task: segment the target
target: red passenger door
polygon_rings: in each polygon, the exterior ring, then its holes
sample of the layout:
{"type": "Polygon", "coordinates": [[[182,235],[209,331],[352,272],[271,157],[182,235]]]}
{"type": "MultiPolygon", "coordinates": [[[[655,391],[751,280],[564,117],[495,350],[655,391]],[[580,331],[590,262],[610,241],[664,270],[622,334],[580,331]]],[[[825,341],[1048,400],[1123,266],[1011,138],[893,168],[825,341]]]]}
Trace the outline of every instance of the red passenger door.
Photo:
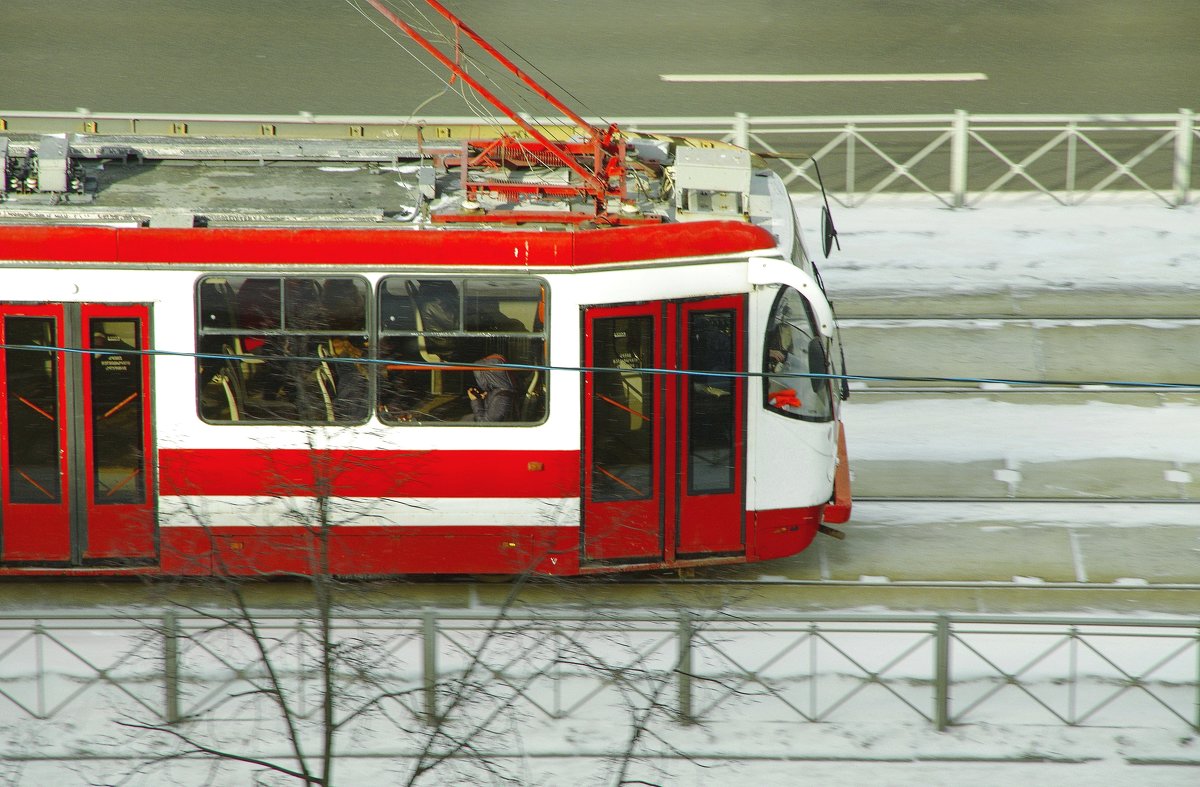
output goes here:
{"type": "Polygon", "coordinates": [[[719,298],[588,308],[584,320],[584,422],[584,519],[582,553],[584,560],[615,562],[666,562],[734,555],[744,552],[745,426],[745,379],[735,374],[745,369],[745,299],[740,295],[719,298]]]}
{"type": "Polygon", "coordinates": [[[149,307],[142,305],[70,304],[0,304],[0,489],[0,562],[66,565],[148,561],[155,556],[155,490],[150,401],[149,307]]]}
{"type": "Polygon", "coordinates": [[[683,559],[743,553],[745,541],[744,525],[746,377],[735,374],[746,370],[745,299],[741,295],[680,303],[675,310],[678,341],[678,367],[690,373],[676,376],[677,392],[675,400],[679,415],[676,557],[683,559]]]}
{"type": "Polygon", "coordinates": [[[665,438],[662,404],[665,376],[644,370],[662,367],[664,351],[661,333],[664,303],[625,306],[588,308],[584,317],[584,366],[593,370],[584,373],[584,519],[582,553],[584,560],[655,562],[663,559],[665,546],[665,499],[663,494],[665,438]]]}

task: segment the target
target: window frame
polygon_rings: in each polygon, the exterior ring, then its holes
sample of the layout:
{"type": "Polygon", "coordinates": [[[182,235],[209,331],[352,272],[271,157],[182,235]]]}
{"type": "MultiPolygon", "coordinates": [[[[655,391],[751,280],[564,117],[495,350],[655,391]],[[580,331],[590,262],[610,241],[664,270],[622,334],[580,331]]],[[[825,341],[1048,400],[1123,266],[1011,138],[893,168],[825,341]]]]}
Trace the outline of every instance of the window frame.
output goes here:
{"type": "MultiPolygon", "coordinates": [[[[193,321],[197,350],[195,369],[196,411],[201,421],[211,425],[349,426],[370,422],[374,396],[371,375],[366,373],[365,411],[360,417],[340,419],[328,417],[334,405],[320,379],[317,384],[321,398],[314,407],[319,408],[323,402],[327,416],[323,418],[283,418],[234,416],[234,407],[249,410],[245,391],[246,371],[253,364],[276,364],[285,367],[289,356],[273,356],[269,359],[255,359],[241,339],[262,337],[283,340],[330,342],[336,338],[357,338],[365,344],[363,357],[370,362],[373,315],[371,281],[361,274],[330,272],[292,272],[227,271],[200,274],[193,286],[195,317],[193,321]],[[349,281],[354,283],[362,301],[362,330],[303,326],[303,313],[299,311],[289,318],[289,282],[321,282],[323,287],[331,281],[349,281]],[[235,295],[225,304],[229,326],[205,326],[204,284],[213,280],[243,280],[275,280],[278,284],[278,302],[274,321],[262,327],[238,326],[239,314],[235,295]],[[219,378],[227,398],[228,418],[221,419],[205,413],[203,390],[205,385],[219,378]],[[205,347],[205,340],[215,337],[227,338],[218,352],[205,347]],[[210,375],[205,363],[222,367],[210,375]],[[301,325],[293,329],[289,324],[300,316],[301,325]]],[[[312,355],[291,356],[298,362],[315,364],[314,377],[331,376],[330,363],[344,363],[331,354],[322,356],[318,345],[312,355]]]]}
{"type": "MultiPolygon", "coordinates": [[[[518,274],[473,274],[414,271],[388,273],[373,280],[360,273],[232,270],[203,272],[193,283],[193,328],[197,354],[193,368],[197,416],[203,423],[220,426],[359,426],[375,420],[387,426],[535,426],[545,422],[549,414],[548,376],[550,287],[545,278],[518,274]],[[494,422],[467,420],[410,420],[388,417],[383,405],[384,391],[380,382],[391,358],[385,346],[391,339],[475,340],[483,346],[516,340],[529,342],[527,352],[532,358],[505,360],[522,368],[516,369],[515,419],[494,422]],[[286,372],[287,358],[255,359],[243,344],[246,337],[296,341],[311,345],[343,336],[365,344],[361,362],[366,365],[365,413],[350,420],[333,416],[318,418],[261,417],[265,403],[245,394],[252,364],[275,364],[286,372]],[[389,281],[446,281],[458,287],[458,322],[453,330],[417,330],[415,326],[387,328],[384,300],[389,281]],[[315,282],[322,288],[332,280],[354,282],[363,303],[363,329],[307,326],[292,327],[295,320],[312,314],[289,305],[289,282],[315,282]],[[495,282],[498,303],[507,289],[515,302],[528,302],[527,330],[488,330],[466,327],[473,322],[478,326],[488,294],[471,292],[485,282],[495,282]],[[266,297],[274,312],[263,315],[264,327],[237,325],[246,319],[239,313],[236,292],[206,292],[205,285],[237,285],[240,289],[250,280],[275,281],[278,291],[266,297]],[[466,306],[475,297],[473,314],[466,306]],[[217,380],[216,393],[210,386],[217,380]]],[[[315,353],[293,356],[297,361],[329,367],[334,363],[354,363],[315,353]]],[[[320,398],[305,406],[313,413],[320,412],[320,398]]],[[[469,368],[483,357],[455,360],[469,368]]],[[[324,399],[325,413],[332,413],[328,395],[324,399]]]]}
{"type": "MultiPolygon", "coordinates": [[[[519,427],[535,426],[545,422],[549,413],[549,386],[546,366],[549,358],[549,312],[550,288],[545,278],[518,274],[473,274],[409,271],[383,275],[376,283],[375,301],[377,318],[374,325],[376,332],[376,416],[383,425],[428,427],[432,426],[519,427]],[[479,361],[490,356],[488,342],[526,340],[538,357],[520,360],[505,356],[505,362],[515,367],[505,367],[515,388],[516,418],[495,421],[473,420],[469,411],[449,420],[427,419],[409,416],[421,410],[398,408],[396,415],[390,415],[389,407],[381,402],[385,385],[379,379],[389,371],[388,359],[394,359],[398,366],[408,364],[418,371],[435,368],[436,363],[446,364],[449,373],[474,371],[479,361]],[[523,289],[538,293],[536,299],[526,299],[533,307],[528,329],[507,330],[468,328],[473,316],[479,320],[479,302],[471,303],[473,298],[483,300],[487,295],[471,293],[473,289],[490,282],[501,286],[506,282],[519,283],[523,289]],[[428,318],[420,315],[420,303],[415,299],[428,282],[453,287],[457,304],[456,324],[452,329],[430,330],[423,325],[428,318]],[[429,367],[419,361],[394,358],[386,348],[390,342],[411,339],[418,343],[418,356],[438,356],[453,350],[456,339],[469,347],[468,341],[480,342],[483,349],[458,357],[441,358],[440,362],[428,361],[429,367]],[[408,298],[413,321],[405,327],[387,329],[384,324],[392,319],[392,310],[384,304],[385,297],[397,297],[389,288],[390,282],[402,282],[399,298],[408,298]],[[534,417],[524,418],[520,413],[531,400],[538,411],[534,417]],[[428,344],[431,338],[439,342],[434,349],[428,344]]],[[[518,319],[498,310],[495,314],[510,319],[518,319]]]]}

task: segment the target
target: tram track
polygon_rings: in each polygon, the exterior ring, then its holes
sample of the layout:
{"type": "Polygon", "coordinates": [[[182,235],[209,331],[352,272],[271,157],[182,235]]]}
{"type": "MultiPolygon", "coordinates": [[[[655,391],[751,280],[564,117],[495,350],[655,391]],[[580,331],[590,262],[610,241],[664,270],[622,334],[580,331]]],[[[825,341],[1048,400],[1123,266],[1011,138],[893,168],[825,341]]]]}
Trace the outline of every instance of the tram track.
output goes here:
{"type": "MultiPolygon", "coordinates": [[[[1200,506],[1200,501],[1188,499],[1138,498],[1101,498],[1059,497],[1002,497],[968,496],[943,497],[935,496],[874,496],[860,495],[855,497],[855,503],[908,503],[981,504],[1026,504],[1030,505],[1043,504],[1090,505],[1100,504],[1117,505],[1133,505],[1200,506]]],[[[1198,509],[1198,523],[1200,523],[1200,509],[1198,509]]]]}
{"type": "MultiPolygon", "coordinates": [[[[1200,582],[1108,582],[1036,581],[1032,578],[1001,580],[895,580],[879,577],[853,579],[789,578],[765,573],[755,577],[691,576],[626,576],[600,581],[584,578],[536,580],[524,584],[514,596],[513,580],[481,582],[472,578],[434,578],[339,586],[339,614],[411,615],[419,609],[492,611],[503,617],[506,609],[537,610],[589,610],[603,617],[605,610],[694,611],[699,615],[736,616],[743,612],[770,609],[807,610],[855,610],[992,612],[1137,612],[1194,615],[1200,600],[1200,582]]],[[[77,583],[23,582],[5,585],[0,613],[33,617],[110,609],[116,617],[136,616],[162,609],[222,609],[222,589],[200,586],[182,588],[156,583],[149,585],[114,583],[89,588],[87,601],[81,600],[77,583]]],[[[310,609],[311,587],[303,582],[286,582],[246,586],[247,609],[303,615],[310,609]]],[[[758,567],[766,571],[779,568],[769,564],[758,567]]]]}
{"type": "MultiPolygon", "coordinates": [[[[779,576],[790,571],[801,572],[803,557],[755,567],[759,573],[749,577],[750,571],[737,571],[735,576],[715,576],[715,572],[698,572],[692,576],[621,577],[616,587],[606,587],[601,602],[620,607],[639,604],[655,607],[669,605],[697,610],[701,614],[737,615],[740,610],[771,608],[814,610],[885,609],[893,611],[1024,612],[1076,612],[1084,610],[1130,613],[1162,613],[1194,616],[1200,602],[1200,581],[1163,581],[1134,578],[1105,578],[1085,581],[1052,579],[1030,576],[1013,576],[1007,579],[906,579],[874,574],[850,578],[839,576],[779,576]]],[[[823,563],[820,542],[812,548],[818,567],[823,563]]],[[[889,567],[860,565],[887,573],[889,567]]]]}
{"type": "Polygon", "coordinates": [[[1143,594],[1161,591],[1183,591],[1200,592],[1200,582],[1163,582],[1159,583],[1035,581],[1029,579],[997,580],[894,580],[879,578],[851,580],[839,579],[794,579],[766,576],[750,579],[737,579],[682,577],[642,578],[630,577],[620,580],[627,585],[683,586],[701,589],[730,588],[836,588],[852,590],[875,590],[881,588],[892,588],[898,591],[909,590],[1028,590],[1032,588],[1048,591],[1103,591],[1126,592],[1143,594]]]}
{"type": "Polygon", "coordinates": [[[1019,384],[1001,384],[964,381],[961,385],[883,385],[872,382],[871,386],[851,387],[851,396],[926,394],[924,395],[979,395],[990,396],[1014,394],[1047,395],[1091,399],[1142,394],[1154,394],[1164,398],[1182,398],[1193,397],[1200,393],[1200,385],[1186,386],[1140,385],[1136,387],[1117,387],[1102,384],[1048,385],[1039,383],[1019,384]]]}
{"type": "Polygon", "coordinates": [[[839,603],[878,603],[890,608],[928,603],[1046,609],[1104,608],[1147,609],[1193,614],[1200,602],[1200,521],[1190,437],[1198,423],[1200,381],[1186,355],[1200,337],[1194,306],[1187,293],[1155,290],[1127,293],[1086,288],[1063,290],[843,294],[837,302],[848,373],[854,376],[846,413],[856,507],[843,544],[821,539],[791,563],[798,571],[778,580],[782,589],[839,603]]]}
{"type": "Polygon", "coordinates": [[[1177,310],[1173,308],[1152,312],[1102,313],[1090,311],[1071,312],[1067,311],[1051,312],[1009,313],[997,311],[969,311],[959,312],[919,311],[914,305],[910,310],[887,311],[845,314],[843,309],[839,308],[839,325],[853,325],[879,323],[911,323],[915,325],[943,322],[1035,323],[1058,324],[1097,323],[1118,325],[1123,324],[1141,324],[1163,321],[1184,324],[1200,324],[1200,317],[1182,307],[1177,310]]]}
{"type": "MultiPolygon", "coordinates": [[[[768,609],[811,610],[884,609],[892,611],[1030,612],[1067,612],[1085,610],[1193,615],[1200,604],[1200,582],[1047,581],[1026,577],[1005,580],[895,579],[875,576],[851,579],[786,577],[791,560],[731,568],[734,575],[715,569],[687,574],[626,575],[617,577],[532,580],[520,590],[515,606],[524,609],[590,609],[602,617],[606,609],[692,610],[700,615],[735,617],[744,612],[768,609]]],[[[441,596],[440,608],[501,609],[510,599],[512,583],[481,582],[467,579],[422,581],[410,589],[441,596]]]]}

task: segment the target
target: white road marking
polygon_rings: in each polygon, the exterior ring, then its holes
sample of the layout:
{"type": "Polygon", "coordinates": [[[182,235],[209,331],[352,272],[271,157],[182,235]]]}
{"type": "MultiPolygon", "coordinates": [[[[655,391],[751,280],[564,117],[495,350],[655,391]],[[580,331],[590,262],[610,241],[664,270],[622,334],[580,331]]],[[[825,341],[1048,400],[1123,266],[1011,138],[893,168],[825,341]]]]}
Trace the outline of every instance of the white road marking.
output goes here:
{"type": "Polygon", "coordinates": [[[665,82],[728,83],[846,83],[871,82],[966,82],[987,80],[987,75],[979,72],[967,73],[936,73],[848,74],[661,74],[660,79],[665,82]]]}

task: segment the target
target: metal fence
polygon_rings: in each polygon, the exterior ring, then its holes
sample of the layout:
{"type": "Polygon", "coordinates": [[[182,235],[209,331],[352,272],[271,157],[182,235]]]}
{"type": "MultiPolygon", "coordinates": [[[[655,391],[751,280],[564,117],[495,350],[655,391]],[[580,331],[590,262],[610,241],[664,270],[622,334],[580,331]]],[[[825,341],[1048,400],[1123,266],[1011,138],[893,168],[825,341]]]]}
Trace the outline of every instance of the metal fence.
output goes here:
{"type": "MultiPolygon", "coordinates": [[[[544,723],[605,718],[631,710],[660,713],[665,724],[741,722],[914,722],[939,730],[970,724],[1110,726],[1176,727],[1200,732],[1200,619],[1171,619],[905,614],[784,615],[602,612],[510,614],[430,611],[335,618],[336,679],[345,691],[418,724],[444,720],[480,703],[544,723]],[[464,700],[467,685],[479,695],[464,700]]],[[[245,619],[220,610],[209,614],[169,611],[123,619],[100,613],[0,617],[0,718],[23,719],[22,727],[71,718],[81,735],[98,734],[118,716],[160,725],[215,720],[253,725],[265,712],[246,698],[261,700],[267,674],[286,682],[301,717],[317,712],[321,682],[314,664],[322,643],[315,620],[264,612],[245,619]]]]}
{"type": "MultiPolygon", "coordinates": [[[[731,117],[634,117],[610,119],[629,130],[716,139],[744,146],[764,156],[797,194],[816,191],[818,166],[831,197],[846,206],[858,206],[882,194],[908,194],[953,208],[972,207],[1000,199],[1034,197],[1064,205],[1076,205],[1114,195],[1137,195],[1173,208],[1190,204],[1200,162],[1195,153],[1198,130],[1192,109],[1182,109],[1175,113],[1123,115],[1017,115],[973,114],[963,111],[940,115],[784,117],[738,115],[731,117]]],[[[15,133],[163,134],[179,136],[308,137],[416,140],[418,127],[426,140],[486,136],[499,126],[523,134],[503,118],[301,116],[171,115],[75,112],[41,113],[0,110],[0,131],[15,133]]],[[[548,134],[570,135],[570,126],[553,127],[562,119],[548,120],[548,134]]]]}
{"type": "Polygon", "coordinates": [[[1193,111],[1184,109],[1175,114],[1113,115],[1015,115],[971,114],[962,110],[946,115],[831,117],[735,117],[731,125],[726,119],[628,119],[628,128],[679,134],[712,135],[714,126],[722,128],[721,139],[759,152],[775,166],[794,193],[818,189],[817,161],[827,188],[845,206],[859,205],[878,195],[902,193],[927,196],[950,208],[974,207],[987,200],[1034,194],[1064,205],[1079,205],[1102,194],[1127,193],[1147,195],[1171,208],[1189,204],[1192,183],[1200,166],[1194,154],[1198,134],[1193,111]]]}

